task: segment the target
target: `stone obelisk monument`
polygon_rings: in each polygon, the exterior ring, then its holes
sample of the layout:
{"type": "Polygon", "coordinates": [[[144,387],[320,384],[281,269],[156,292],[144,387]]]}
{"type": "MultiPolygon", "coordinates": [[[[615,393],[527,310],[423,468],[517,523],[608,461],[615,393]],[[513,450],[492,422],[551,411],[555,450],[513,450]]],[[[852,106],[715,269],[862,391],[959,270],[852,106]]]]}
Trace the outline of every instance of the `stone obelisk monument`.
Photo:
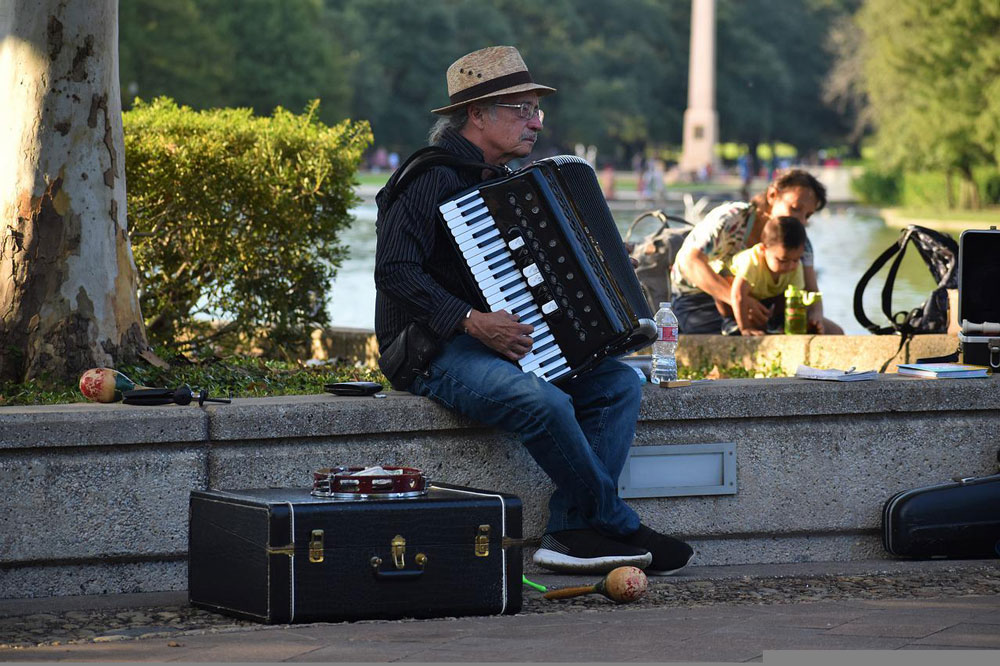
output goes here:
{"type": "Polygon", "coordinates": [[[697,174],[707,166],[714,172],[718,169],[718,161],[714,150],[718,139],[718,117],[715,108],[715,80],[716,76],[715,57],[715,0],[692,0],[688,93],[688,106],[684,115],[682,154],[679,167],[683,174],[697,174]]]}

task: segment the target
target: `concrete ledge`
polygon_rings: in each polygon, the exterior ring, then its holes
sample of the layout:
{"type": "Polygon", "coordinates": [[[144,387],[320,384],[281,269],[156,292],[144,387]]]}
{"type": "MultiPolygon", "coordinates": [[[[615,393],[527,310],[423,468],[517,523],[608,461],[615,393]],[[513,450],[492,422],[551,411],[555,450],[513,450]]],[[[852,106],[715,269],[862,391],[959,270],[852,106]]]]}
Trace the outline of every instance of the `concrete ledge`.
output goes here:
{"type": "Polygon", "coordinates": [[[800,363],[819,368],[837,368],[846,369],[853,366],[861,370],[880,369],[887,360],[892,359],[886,370],[894,373],[899,363],[911,363],[920,358],[941,356],[953,353],[958,349],[957,335],[918,335],[899,349],[899,336],[852,335],[848,336],[807,335],[779,335],[751,337],[708,335],[680,335],[676,360],[684,367],[708,370],[715,366],[722,368],[736,366],[772,374],[776,371],[792,376],[800,363]]]}
{"type": "MultiPolygon", "coordinates": [[[[947,355],[958,350],[957,335],[918,335],[900,349],[898,336],[851,335],[847,336],[781,335],[754,337],[726,337],[718,335],[683,335],[679,336],[677,352],[678,363],[689,368],[698,368],[708,371],[714,366],[724,368],[736,365],[749,370],[770,371],[778,370],[792,376],[799,364],[825,368],[840,368],[879,369],[886,360],[893,359],[886,371],[893,372],[898,364],[914,362],[920,358],[947,355]]],[[[374,332],[366,329],[332,328],[313,331],[313,357],[320,359],[340,358],[353,360],[363,365],[375,366],[378,356],[374,332]]],[[[648,348],[637,353],[650,354],[648,348]]]]}
{"type": "Polygon", "coordinates": [[[84,447],[141,444],[191,442],[205,442],[208,438],[208,419],[206,414],[197,409],[152,411],[117,403],[97,406],[89,403],[23,407],[19,408],[0,407],[0,449],[53,447],[84,447]]]}
{"type": "Polygon", "coordinates": [[[313,359],[328,360],[337,358],[353,360],[364,365],[373,366],[377,364],[378,355],[378,345],[373,331],[369,329],[363,329],[343,327],[320,328],[312,330],[310,337],[310,347],[313,359]]]}
{"type": "MultiPolygon", "coordinates": [[[[235,400],[232,405],[139,407],[89,404],[0,409],[0,494],[5,498],[0,520],[0,598],[108,592],[162,591],[186,587],[187,496],[192,489],[309,486],[313,469],[340,464],[412,465],[424,469],[433,480],[513,492],[524,500],[524,534],[529,540],[541,537],[551,484],[515,438],[457,417],[428,400],[405,393],[391,393],[385,398],[346,398],[327,395],[235,400]]],[[[1000,379],[924,380],[887,375],[870,382],[842,383],[791,379],[721,380],[668,390],[646,385],[635,446],[736,442],[738,494],[630,500],[647,524],[692,540],[704,565],[857,560],[883,557],[879,540],[880,511],[885,498],[901,489],[995,471],[1000,379]]]]}

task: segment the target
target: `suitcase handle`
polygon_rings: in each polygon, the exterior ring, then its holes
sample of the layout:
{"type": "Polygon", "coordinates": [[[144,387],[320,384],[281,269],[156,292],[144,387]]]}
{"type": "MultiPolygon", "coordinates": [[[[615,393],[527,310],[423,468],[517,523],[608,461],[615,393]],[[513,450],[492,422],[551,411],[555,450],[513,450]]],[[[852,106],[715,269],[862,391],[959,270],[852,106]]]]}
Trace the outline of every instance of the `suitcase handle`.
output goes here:
{"type": "Polygon", "coordinates": [[[375,578],[382,580],[388,580],[403,581],[414,580],[422,576],[424,572],[423,570],[409,570],[397,571],[374,569],[375,578]]]}
{"type": "Polygon", "coordinates": [[[369,562],[376,579],[401,581],[414,580],[422,576],[424,572],[424,567],[427,561],[427,557],[422,553],[418,553],[415,559],[418,569],[387,569],[383,570],[381,567],[383,561],[381,557],[373,556],[369,562]]]}

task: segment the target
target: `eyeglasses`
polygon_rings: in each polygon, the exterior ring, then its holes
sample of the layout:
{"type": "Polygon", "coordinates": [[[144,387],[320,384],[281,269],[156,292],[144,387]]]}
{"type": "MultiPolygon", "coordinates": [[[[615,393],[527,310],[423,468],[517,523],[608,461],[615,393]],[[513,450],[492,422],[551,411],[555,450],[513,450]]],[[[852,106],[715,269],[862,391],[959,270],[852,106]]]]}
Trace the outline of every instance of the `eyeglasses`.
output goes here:
{"type": "Polygon", "coordinates": [[[538,106],[529,102],[525,102],[518,104],[496,102],[495,106],[517,109],[519,118],[527,120],[537,115],[540,122],[544,122],[544,112],[538,106]]]}

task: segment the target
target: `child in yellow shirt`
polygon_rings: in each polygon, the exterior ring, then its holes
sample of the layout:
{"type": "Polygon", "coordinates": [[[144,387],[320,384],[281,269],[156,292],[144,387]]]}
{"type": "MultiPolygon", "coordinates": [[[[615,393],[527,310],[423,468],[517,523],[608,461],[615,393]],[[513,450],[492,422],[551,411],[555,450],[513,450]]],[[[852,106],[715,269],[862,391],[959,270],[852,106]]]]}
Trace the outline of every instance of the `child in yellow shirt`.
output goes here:
{"type": "Polygon", "coordinates": [[[760,242],[753,246],[734,255],[727,267],[732,276],[731,296],[732,308],[723,315],[731,318],[722,323],[724,333],[737,327],[741,335],[763,335],[768,331],[750,327],[746,297],[752,296],[772,309],[772,315],[767,328],[780,328],[784,310],[784,291],[790,284],[804,290],[804,279],[801,258],[805,250],[806,231],[803,225],[798,219],[791,217],[780,217],[768,222],[762,231],[760,242]]]}

